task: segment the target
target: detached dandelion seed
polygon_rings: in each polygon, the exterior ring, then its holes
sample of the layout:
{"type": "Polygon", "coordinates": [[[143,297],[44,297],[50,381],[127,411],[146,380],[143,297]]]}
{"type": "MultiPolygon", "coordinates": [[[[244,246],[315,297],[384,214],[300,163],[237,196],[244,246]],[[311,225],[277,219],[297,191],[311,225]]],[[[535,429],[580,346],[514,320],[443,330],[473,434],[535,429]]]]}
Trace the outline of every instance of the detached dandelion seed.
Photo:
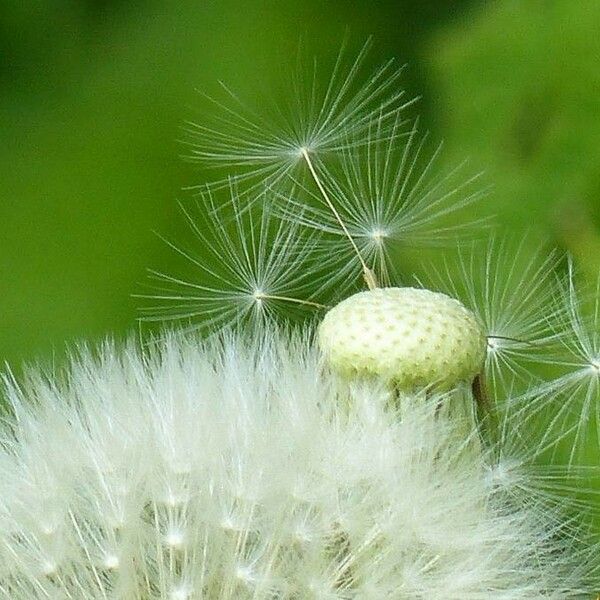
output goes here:
{"type": "Polygon", "coordinates": [[[455,239],[456,235],[480,230],[482,222],[469,216],[468,208],[485,196],[486,191],[478,185],[479,175],[464,177],[464,164],[440,176],[433,176],[432,171],[439,158],[440,145],[429,158],[424,160],[426,135],[420,141],[416,121],[400,143],[402,124],[397,120],[391,136],[386,137],[381,134],[382,124],[375,118],[375,125],[367,133],[361,145],[348,143],[347,148],[325,161],[319,161],[318,166],[322,174],[323,185],[335,199],[337,215],[317,201],[311,209],[298,210],[299,203],[283,203],[282,209],[291,222],[300,222],[304,225],[322,232],[330,251],[338,257],[338,269],[346,273],[356,262],[356,251],[351,252],[346,239],[349,235],[362,256],[379,274],[381,281],[387,285],[398,275],[392,264],[390,249],[404,245],[441,245],[455,239]],[[442,224],[445,217],[460,213],[463,219],[453,226],[442,224]]]}
{"type": "Polygon", "coordinates": [[[569,262],[567,277],[560,283],[555,299],[557,323],[555,330],[557,346],[552,362],[562,368],[562,375],[550,381],[542,381],[521,399],[521,403],[529,402],[537,409],[533,416],[537,418],[541,414],[550,414],[545,423],[549,443],[569,444],[568,459],[570,466],[582,458],[586,448],[600,449],[600,273],[595,286],[586,295],[577,291],[575,285],[575,274],[573,264],[569,262]],[[586,302],[590,307],[586,312],[586,302]]]}
{"type": "Polygon", "coordinates": [[[183,260],[183,265],[193,270],[186,277],[178,277],[151,270],[152,277],[163,285],[153,293],[142,296],[147,300],[156,302],[145,308],[144,320],[177,321],[194,327],[194,320],[202,319],[203,327],[213,329],[226,324],[250,322],[257,326],[270,320],[281,311],[281,305],[319,309],[325,306],[311,299],[325,283],[314,277],[310,267],[311,254],[315,244],[314,236],[300,230],[299,226],[290,226],[274,218],[267,199],[244,211],[238,209],[239,198],[232,188],[229,201],[233,203],[233,216],[228,216],[215,202],[214,194],[209,191],[197,199],[194,212],[182,205],[182,210],[196,241],[205,251],[201,257],[192,249],[188,250],[172,242],[166,242],[183,260]]]}
{"type": "MultiPolygon", "coordinates": [[[[233,92],[223,85],[224,99],[218,99],[202,94],[217,111],[213,124],[189,123],[187,143],[190,149],[190,159],[211,166],[234,168],[236,181],[246,182],[249,191],[267,185],[284,185],[304,157],[303,150],[315,155],[334,153],[351,144],[361,144],[362,134],[369,130],[375,117],[382,121],[381,136],[388,137],[396,134],[397,116],[415,101],[405,99],[405,92],[399,85],[402,70],[391,59],[373,73],[365,74],[363,65],[371,44],[367,42],[353,59],[348,59],[346,48],[342,45],[325,87],[321,87],[316,61],[307,77],[301,76],[296,81],[287,106],[271,106],[267,100],[268,110],[258,112],[245,105],[233,92]],[[354,142],[348,142],[348,133],[354,134],[354,142]]],[[[228,180],[220,180],[210,184],[218,187],[228,180]]]]}

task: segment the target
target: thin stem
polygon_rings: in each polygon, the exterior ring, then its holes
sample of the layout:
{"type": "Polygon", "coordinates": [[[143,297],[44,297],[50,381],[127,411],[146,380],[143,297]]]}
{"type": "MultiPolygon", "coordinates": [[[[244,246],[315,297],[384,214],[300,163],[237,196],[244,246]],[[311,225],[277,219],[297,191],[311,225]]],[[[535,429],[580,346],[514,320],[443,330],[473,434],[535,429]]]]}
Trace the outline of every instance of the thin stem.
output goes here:
{"type": "Polygon", "coordinates": [[[370,291],[378,287],[376,275],[373,270],[368,267],[361,254],[359,249],[330,198],[321,181],[316,171],[306,148],[302,148],[301,153],[306,162],[310,172],[325,202],[339,224],[352,246],[359,260],[363,270],[363,276],[370,291]]]}
{"type": "Polygon", "coordinates": [[[534,347],[538,345],[536,342],[528,341],[530,340],[525,340],[508,336],[496,335],[488,335],[486,339],[495,339],[515,342],[518,343],[522,343],[527,345],[534,346],[534,347]]]}
{"type": "Polygon", "coordinates": [[[253,295],[256,300],[269,300],[282,301],[311,306],[317,308],[325,309],[329,306],[318,303],[302,299],[290,297],[275,295],[266,294],[261,292],[257,292],[253,294],[253,295]]]}

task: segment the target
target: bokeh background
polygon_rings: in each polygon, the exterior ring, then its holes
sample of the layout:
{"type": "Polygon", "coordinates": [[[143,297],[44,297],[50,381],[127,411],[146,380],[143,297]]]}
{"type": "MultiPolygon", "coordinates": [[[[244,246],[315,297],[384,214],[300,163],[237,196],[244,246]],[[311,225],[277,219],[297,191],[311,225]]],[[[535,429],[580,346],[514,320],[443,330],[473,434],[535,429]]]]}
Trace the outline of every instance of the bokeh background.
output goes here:
{"type": "Polygon", "coordinates": [[[499,225],[520,237],[538,229],[553,243],[574,253],[584,276],[594,277],[600,264],[600,72],[598,68],[600,5],[596,0],[498,0],[395,0],[387,2],[291,0],[3,0],[0,8],[0,358],[18,371],[23,363],[61,361],[69,344],[82,340],[94,342],[108,335],[123,336],[135,329],[139,301],[133,297],[145,279],[145,268],[157,266],[168,272],[173,255],[152,231],[176,237],[184,226],[175,202],[182,187],[202,182],[203,172],[182,159],[181,126],[185,119],[199,119],[197,90],[212,89],[219,79],[245,94],[258,94],[289,58],[291,67],[299,42],[314,55],[333,57],[346,33],[359,44],[372,34],[374,44],[369,59],[374,65],[392,56],[406,64],[405,85],[410,95],[423,95],[418,107],[424,128],[446,141],[445,158],[451,162],[469,156],[473,170],[483,170],[494,187],[484,209],[496,214],[499,225]]]}

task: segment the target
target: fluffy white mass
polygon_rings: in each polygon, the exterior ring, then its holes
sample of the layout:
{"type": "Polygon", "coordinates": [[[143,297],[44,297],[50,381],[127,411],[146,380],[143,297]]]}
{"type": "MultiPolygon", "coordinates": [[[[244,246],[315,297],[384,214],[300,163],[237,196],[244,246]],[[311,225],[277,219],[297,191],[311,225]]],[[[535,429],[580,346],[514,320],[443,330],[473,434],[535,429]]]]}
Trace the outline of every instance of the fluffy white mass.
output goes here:
{"type": "MultiPolygon", "coordinates": [[[[391,392],[359,384],[350,389],[337,387],[305,337],[286,342],[272,334],[250,343],[231,335],[208,343],[174,336],[143,352],[131,344],[120,352],[111,344],[75,359],[64,381],[34,375],[22,388],[7,380],[6,393],[14,414],[2,425],[0,460],[0,597],[12,600],[53,599],[331,599],[522,600],[583,597],[584,558],[571,549],[567,530],[560,530],[558,514],[530,498],[525,503],[503,478],[492,477],[473,430],[471,439],[464,438],[465,424],[448,419],[439,408],[440,397],[395,397],[391,392]]],[[[445,403],[461,401],[457,391],[445,403]]]]}

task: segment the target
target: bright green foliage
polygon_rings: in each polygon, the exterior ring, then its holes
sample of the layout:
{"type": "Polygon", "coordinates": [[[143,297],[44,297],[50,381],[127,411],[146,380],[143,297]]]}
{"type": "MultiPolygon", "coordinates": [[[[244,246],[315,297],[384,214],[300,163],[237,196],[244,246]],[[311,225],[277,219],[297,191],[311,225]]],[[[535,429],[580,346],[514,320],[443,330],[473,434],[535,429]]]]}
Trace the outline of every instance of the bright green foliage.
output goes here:
{"type": "Polygon", "coordinates": [[[495,188],[493,202],[495,210],[504,225],[519,228],[537,226],[551,231],[558,241],[576,255],[584,267],[594,278],[600,263],[600,239],[597,226],[600,215],[600,99],[599,38],[600,4],[594,0],[575,2],[512,1],[488,3],[470,14],[455,28],[441,32],[425,52],[435,71],[434,86],[440,90],[436,99],[440,129],[460,158],[468,155],[476,159],[475,167],[485,169],[495,188]]]}

